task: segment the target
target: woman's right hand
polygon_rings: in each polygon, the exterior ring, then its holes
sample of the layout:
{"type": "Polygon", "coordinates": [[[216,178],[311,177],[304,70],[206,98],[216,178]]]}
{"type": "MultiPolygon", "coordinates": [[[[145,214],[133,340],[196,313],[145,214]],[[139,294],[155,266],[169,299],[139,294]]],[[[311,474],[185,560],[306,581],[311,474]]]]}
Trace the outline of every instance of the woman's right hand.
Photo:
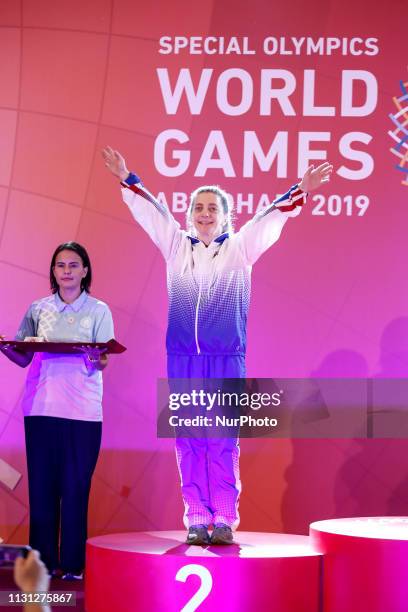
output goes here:
{"type": "MultiPolygon", "coordinates": [[[[0,334],[0,341],[4,341],[8,339],[4,336],[5,335],[0,334]]],[[[6,347],[2,347],[1,350],[4,348],[6,347]]]]}
{"type": "MultiPolygon", "coordinates": [[[[14,348],[14,346],[13,344],[9,344],[1,348],[1,350],[5,350],[3,351],[10,350],[12,348],[14,348]]],[[[0,334],[0,341],[6,341],[7,339],[5,335],[0,334]]]]}
{"type": "Polygon", "coordinates": [[[102,154],[106,167],[116,176],[122,181],[128,177],[129,173],[128,169],[127,169],[125,160],[121,154],[117,151],[112,149],[111,147],[107,146],[102,150],[102,154]]]}
{"type": "MultiPolygon", "coordinates": [[[[25,368],[31,362],[33,357],[33,353],[29,353],[23,352],[17,349],[15,345],[12,340],[12,342],[0,347],[0,351],[9,359],[21,367],[25,368]]],[[[0,334],[0,340],[6,340],[6,337],[0,334]]]]}

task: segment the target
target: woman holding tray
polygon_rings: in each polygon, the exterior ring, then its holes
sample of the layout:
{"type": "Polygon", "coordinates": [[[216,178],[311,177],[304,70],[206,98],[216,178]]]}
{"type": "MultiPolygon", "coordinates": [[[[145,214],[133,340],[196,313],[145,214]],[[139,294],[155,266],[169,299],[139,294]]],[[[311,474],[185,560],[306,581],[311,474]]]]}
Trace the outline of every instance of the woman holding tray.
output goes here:
{"type": "MultiPolygon", "coordinates": [[[[2,352],[11,360],[23,368],[31,363],[22,402],[23,407],[27,454],[30,512],[30,545],[39,551],[50,572],[56,575],[61,574],[64,579],[81,579],[85,563],[85,545],[87,534],[87,514],[90,486],[100,447],[102,427],[102,370],[107,366],[108,356],[98,349],[86,347],[83,354],[73,354],[41,352],[27,353],[12,347],[2,347],[2,352]]],[[[112,315],[107,305],[89,295],[92,278],[91,264],[86,249],[74,241],[59,245],[53,255],[50,267],[50,279],[52,295],[33,302],[24,317],[15,339],[19,341],[36,338],[51,342],[79,342],[83,343],[106,342],[114,337],[112,315]]]]}

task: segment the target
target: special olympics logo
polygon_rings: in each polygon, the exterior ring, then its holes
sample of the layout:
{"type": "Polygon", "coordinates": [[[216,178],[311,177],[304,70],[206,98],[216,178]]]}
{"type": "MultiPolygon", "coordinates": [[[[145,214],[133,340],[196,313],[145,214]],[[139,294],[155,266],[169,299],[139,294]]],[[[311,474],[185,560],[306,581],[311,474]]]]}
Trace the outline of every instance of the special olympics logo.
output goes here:
{"type": "Polygon", "coordinates": [[[390,113],[389,116],[391,120],[396,126],[394,130],[387,132],[397,144],[389,150],[400,159],[395,168],[405,174],[402,184],[408,186],[408,88],[408,82],[400,81],[400,87],[403,94],[399,97],[394,97],[393,100],[398,112],[394,114],[390,113]]]}

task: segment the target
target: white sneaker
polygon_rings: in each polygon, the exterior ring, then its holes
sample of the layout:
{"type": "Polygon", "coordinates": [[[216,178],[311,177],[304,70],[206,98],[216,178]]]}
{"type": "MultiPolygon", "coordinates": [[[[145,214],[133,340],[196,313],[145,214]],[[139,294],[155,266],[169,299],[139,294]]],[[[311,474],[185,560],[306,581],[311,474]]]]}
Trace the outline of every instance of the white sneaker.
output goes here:
{"type": "Polygon", "coordinates": [[[62,580],[70,581],[74,581],[83,580],[83,573],[76,575],[72,573],[67,573],[62,576],[62,580]]]}

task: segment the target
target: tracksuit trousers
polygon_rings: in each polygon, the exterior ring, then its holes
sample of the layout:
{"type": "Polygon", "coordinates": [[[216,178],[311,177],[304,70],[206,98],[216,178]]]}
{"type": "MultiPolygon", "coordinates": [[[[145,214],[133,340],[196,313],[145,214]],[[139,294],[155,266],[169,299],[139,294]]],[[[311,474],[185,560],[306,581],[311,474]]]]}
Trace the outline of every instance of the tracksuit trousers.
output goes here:
{"type": "MultiPolygon", "coordinates": [[[[235,529],[239,523],[238,505],[241,488],[239,469],[239,440],[236,432],[235,437],[176,437],[176,454],[181,483],[182,496],[185,508],[184,523],[186,527],[201,524],[208,526],[217,523],[223,523],[235,529]]],[[[168,377],[182,379],[199,379],[203,380],[228,378],[230,379],[245,378],[245,357],[241,355],[174,355],[168,354],[168,377]]]]}

